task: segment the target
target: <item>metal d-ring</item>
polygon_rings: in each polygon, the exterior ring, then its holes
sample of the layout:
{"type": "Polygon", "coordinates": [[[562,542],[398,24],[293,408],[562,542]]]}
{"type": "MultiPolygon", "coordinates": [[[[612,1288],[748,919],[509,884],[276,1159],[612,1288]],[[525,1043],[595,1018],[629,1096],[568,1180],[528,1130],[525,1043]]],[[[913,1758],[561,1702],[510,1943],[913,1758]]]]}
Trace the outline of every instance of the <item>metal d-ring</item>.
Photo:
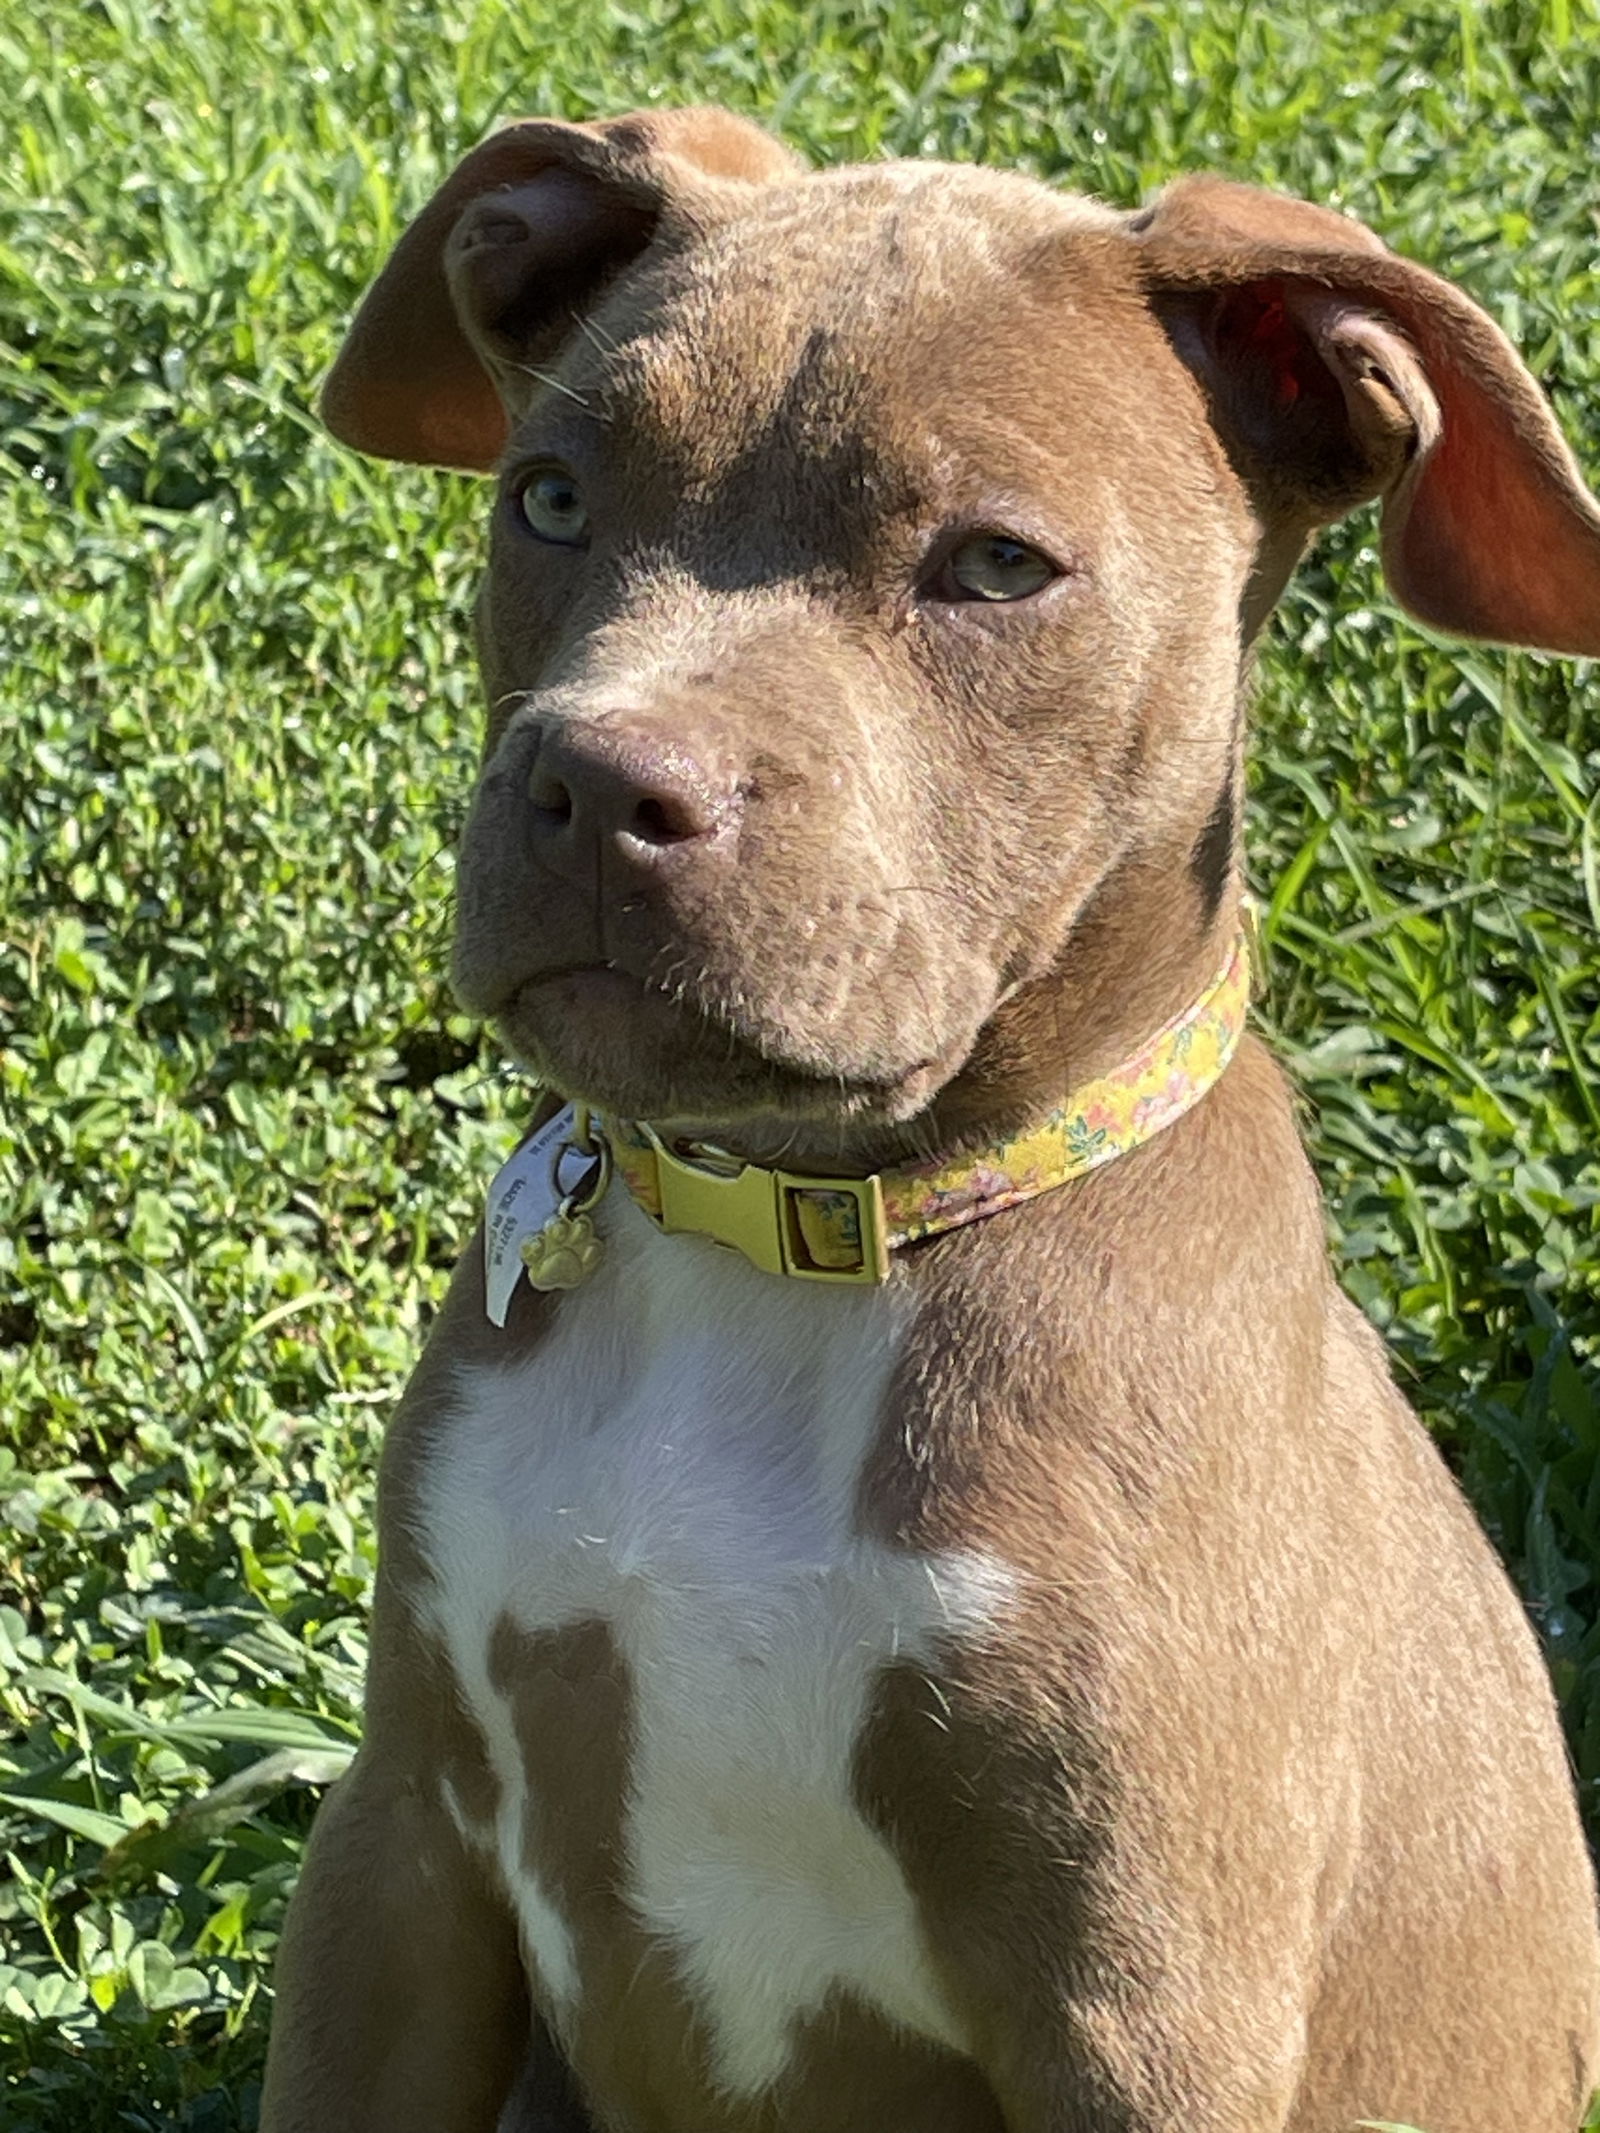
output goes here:
{"type": "Polygon", "coordinates": [[[573,1132],[556,1151],[552,1168],[552,1180],[561,1195],[558,1212],[563,1218],[587,1214],[603,1198],[611,1180],[613,1163],[611,1147],[605,1136],[594,1128],[591,1112],[586,1106],[575,1107],[573,1132]],[[560,1173],[563,1158],[569,1153],[593,1159],[596,1167],[585,1184],[570,1191],[562,1191],[560,1173]]]}

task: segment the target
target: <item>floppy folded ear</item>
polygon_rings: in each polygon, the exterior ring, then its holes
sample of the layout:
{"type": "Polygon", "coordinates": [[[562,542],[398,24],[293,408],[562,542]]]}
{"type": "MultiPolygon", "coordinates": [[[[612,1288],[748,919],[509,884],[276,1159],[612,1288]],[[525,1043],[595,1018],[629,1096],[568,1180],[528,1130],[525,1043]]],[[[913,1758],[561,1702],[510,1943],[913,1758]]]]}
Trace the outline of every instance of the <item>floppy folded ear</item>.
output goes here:
{"type": "Polygon", "coordinates": [[[1217,178],[1182,179],[1130,222],[1147,289],[1174,345],[1206,390],[1217,431],[1279,545],[1278,563],[1262,562],[1264,613],[1309,531],[1374,496],[1382,497],[1381,550],[1388,582],[1400,603],[1437,630],[1574,654],[1600,656],[1600,513],[1538,387],[1499,328],[1452,284],[1392,253],[1363,225],[1330,211],[1217,178]]]}
{"type": "Polygon", "coordinates": [[[379,456],[486,472],[502,451],[526,373],[561,342],[614,276],[645,251],[667,211],[705,207],[749,184],[790,177],[801,167],[789,151],[760,128],[725,111],[709,108],[640,113],[596,123],[521,121],[498,131],[467,156],[408,229],[362,304],[323,391],[322,412],[329,427],[342,441],[379,456]]]}

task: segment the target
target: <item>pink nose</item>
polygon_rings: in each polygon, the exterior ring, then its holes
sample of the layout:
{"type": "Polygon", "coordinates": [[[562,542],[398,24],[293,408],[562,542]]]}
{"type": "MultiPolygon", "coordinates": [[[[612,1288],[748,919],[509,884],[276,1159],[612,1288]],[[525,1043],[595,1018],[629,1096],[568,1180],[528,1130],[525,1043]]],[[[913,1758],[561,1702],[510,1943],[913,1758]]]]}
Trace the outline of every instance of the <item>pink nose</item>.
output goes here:
{"type": "Polygon", "coordinates": [[[614,715],[603,722],[565,725],[542,737],[528,781],[532,835],[537,856],[551,871],[592,882],[597,861],[607,857],[638,869],[659,866],[669,854],[708,843],[728,827],[738,807],[732,781],[719,782],[689,748],[614,715]]]}

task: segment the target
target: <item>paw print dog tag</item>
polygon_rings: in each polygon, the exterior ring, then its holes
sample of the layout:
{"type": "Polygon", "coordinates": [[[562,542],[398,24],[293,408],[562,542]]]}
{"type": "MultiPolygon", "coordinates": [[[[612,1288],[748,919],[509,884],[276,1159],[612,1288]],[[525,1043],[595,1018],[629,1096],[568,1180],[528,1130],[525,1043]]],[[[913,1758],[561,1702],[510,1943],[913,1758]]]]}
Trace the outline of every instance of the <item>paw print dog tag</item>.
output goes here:
{"type": "Polygon", "coordinates": [[[520,1255],[530,1284],[539,1291],[571,1290],[581,1283],[598,1263],[604,1249],[587,1213],[557,1211],[538,1232],[521,1240],[520,1255]]]}
{"type": "Polygon", "coordinates": [[[576,1288],[597,1266],[604,1248],[589,1217],[610,1183],[611,1161],[609,1145],[593,1128],[587,1111],[568,1104],[535,1133],[503,1166],[490,1187],[485,1223],[486,1310],[492,1324],[504,1327],[512,1293],[523,1274],[539,1290],[576,1288]]]}

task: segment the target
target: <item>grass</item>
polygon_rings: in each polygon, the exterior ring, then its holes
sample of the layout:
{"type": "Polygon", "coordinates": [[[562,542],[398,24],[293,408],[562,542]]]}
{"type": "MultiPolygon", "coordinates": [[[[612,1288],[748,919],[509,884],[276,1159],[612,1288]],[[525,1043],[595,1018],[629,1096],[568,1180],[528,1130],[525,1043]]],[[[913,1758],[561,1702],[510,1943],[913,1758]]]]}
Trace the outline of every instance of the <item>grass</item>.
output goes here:
{"type": "MultiPolygon", "coordinates": [[[[321,439],[309,408],[344,317],[400,225],[456,154],[508,110],[590,114],[648,100],[719,99],[764,117],[819,160],[915,151],[1015,163],[1128,204],[1176,170],[1211,166],[1341,203],[1465,283],[1520,341],[1591,472],[1600,468],[1600,326],[1592,143],[1600,136],[1600,17],[1592,0],[1279,9],[1203,0],[1132,6],[890,0],[612,0],[589,9],[469,0],[38,0],[0,25],[13,148],[0,171],[0,594],[7,654],[0,673],[0,1681],[8,1731],[0,1750],[0,2116],[11,2133],[250,2127],[272,1948],[318,1788],[351,1752],[371,1573],[370,1487],[378,1432],[525,1097],[442,992],[453,841],[477,719],[464,620],[481,542],[472,484],[361,466],[321,439]]],[[[1600,1246],[1600,750],[1592,671],[1427,640],[1386,602],[1365,519],[1329,541],[1288,600],[1265,657],[1253,775],[1251,858],[1273,954],[1266,1020],[1307,1087],[1339,1261],[1519,1580],[1550,1652],[1589,1813],[1600,1798],[1600,1246]]]]}

